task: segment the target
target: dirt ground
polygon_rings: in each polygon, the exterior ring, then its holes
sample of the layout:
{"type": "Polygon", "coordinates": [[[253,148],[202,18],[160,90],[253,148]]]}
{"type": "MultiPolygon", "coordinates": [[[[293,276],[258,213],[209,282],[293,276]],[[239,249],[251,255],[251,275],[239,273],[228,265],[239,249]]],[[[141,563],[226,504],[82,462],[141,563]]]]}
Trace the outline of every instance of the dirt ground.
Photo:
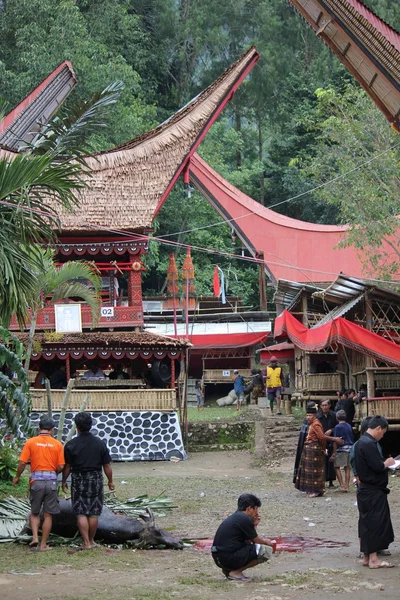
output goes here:
{"type": "MultiPolygon", "coordinates": [[[[315,537],[348,543],[348,547],[336,548],[321,547],[300,553],[277,553],[268,564],[258,566],[247,573],[253,577],[250,583],[228,582],[214,564],[209,553],[190,547],[182,551],[164,550],[113,550],[102,548],[69,555],[66,548],[58,548],[46,553],[30,553],[25,546],[6,544],[0,546],[0,598],[19,600],[61,600],[107,598],[107,600],[163,600],[177,598],[188,600],[212,599],[231,600],[289,600],[324,597],[347,600],[353,599],[374,600],[380,595],[387,600],[399,600],[400,545],[397,541],[391,546],[392,560],[397,568],[373,570],[363,567],[357,558],[357,511],[354,492],[347,494],[337,492],[327,493],[325,498],[309,499],[293,489],[291,482],[292,460],[277,466],[256,465],[250,452],[195,453],[185,462],[131,463],[114,465],[118,496],[123,499],[144,493],[155,495],[165,491],[177,507],[168,516],[157,519],[157,524],[180,538],[211,538],[222,519],[235,510],[236,498],[245,491],[255,493],[262,499],[260,533],[270,536],[296,536],[315,537]]],[[[400,507],[400,476],[389,479],[392,492],[389,498],[395,531],[399,529],[400,507]]]]}

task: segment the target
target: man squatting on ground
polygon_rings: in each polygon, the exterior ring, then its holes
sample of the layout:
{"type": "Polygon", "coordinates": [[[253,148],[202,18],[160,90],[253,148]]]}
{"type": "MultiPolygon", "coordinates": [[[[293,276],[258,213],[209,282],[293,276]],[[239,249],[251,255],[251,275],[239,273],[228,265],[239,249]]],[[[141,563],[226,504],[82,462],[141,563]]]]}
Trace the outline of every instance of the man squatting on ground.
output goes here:
{"type": "Polygon", "coordinates": [[[374,416],[369,423],[367,431],[356,444],[355,451],[355,464],[357,475],[360,481],[357,492],[357,501],[359,513],[359,527],[360,551],[364,553],[363,565],[372,569],[393,567],[391,563],[379,560],[377,555],[380,550],[387,549],[390,543],[394,542],[394,534],[392,526],[388,501],[388,467],[394,464],[394,459],[390,457],[384,461],[378,448],[378,444],[388,429],[388,423],[386,419],[380,416],[374,416]]]}
{"type": "Polygon", "coordinates": [[[271,556],[274,543],[270,539],[259,536],[255,528],[260,520],[258,509],[261,505],[260,499],[251,494],[243,494],[238,498],[238,510],[222,522],[216,533],[211,550],[214,561],[228,579],[235,581],[249,581],[250,579],[244,575],[243,571],[268,560],[271,556]]]}
{"type": "Polygon", "coordinates": [[[33,541],[29,544],[30,548],[37,548],[41,551],[51,550],[51,547],[47,546],[47,542],[52,526],[52,515],[60,513],[57,489],[57,475],[64,469],[64,454],[62,444],[51,436],[56,423],[47,416],[42,416],[39,423],[39,435],[27,440],[20,455],[16,475],[13,480],[14,488],[19,482],[20,478],[29,460],[31,465],[30,486],[30,492],[31,514],[30,519],[33,541]],[[40,514],[43,506],[42,538],[40,545],[38,535],[40,524],[40,514]]]}
{"type": "Polygon", "coordinates": [[[89,432],[92,426],[92,416],[88,413],[82,412],[75,415],[75,420],[78,436],[69,441],[65,447],[65,467],[63,473],[62,489],[65,493],[67,489],[67,480],[72,470],[71,497],[72,509],[77,518],[77,524],[83,540],[82,550],[90,549],[96,546],[94,539],[98,525],[98,518],[102,511],[104,499],[103,480],[103,469],[108,481],[108,489],[115,490],[111,466],[111,458],[104,442],[89,432]]]}

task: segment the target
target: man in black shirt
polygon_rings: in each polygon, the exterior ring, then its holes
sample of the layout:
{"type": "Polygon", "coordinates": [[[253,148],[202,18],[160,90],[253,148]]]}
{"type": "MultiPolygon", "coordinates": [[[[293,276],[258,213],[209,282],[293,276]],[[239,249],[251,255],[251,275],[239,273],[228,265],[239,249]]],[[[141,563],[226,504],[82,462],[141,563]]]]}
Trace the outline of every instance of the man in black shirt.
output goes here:
{"type": "Polygon", "coordinates": [[[394,536],[388,501],[388,475],[387,468],[394,464],[394,459],[390,457],[384,461],[377,446],[378,442],[382,439],[388,428],[387,420],[379,416],[374,416],[369,423],[367,431],[355,445],[355,461],[356,471],[360,482],[357,493],[357,501],[359,513],[359,527],[360,549],[364,554],[363,565],[371,568],[386,568],[394,566],[384,561],[380,562],[377,555],[378,551],[385,549],[394,541],[394,536]]]}
{"type": "Polygon", "coordinates": [[[89,549],[96,546],[94,539],[98,524],[98,516],[102,513],[103,503],[103,469],[108,481],[108,486],[110,490],[116,489],[113,481],[111,465],[111,458],[104,442],[90,433],[92,425],[92,418],[89,413],[82,412],[75,415],[75,420],[78,436],[67,443],[64,449],[65,463],[62,486],[63,491],[67,491],[67,478],[72,470],[71,496],[72,500],[72,509],[77,518],[77,524],[83,540],[83,549],[89,549]]]}
{"type": "Polygon", "coordinates": [[[346,422],[351,425],[354,419],[355,413],[355,406],[353,397],[349,397],[347,390],[341,390],[339,393],[339,400],[336,405],[335,410],[336,414],[340,410],[344,410],[346,414],[346,422]]]}
{"type": "Polygon", "coordinates": [[[261,505],[260,499],[251,494],[242,494],[238,500],[238,510],[222,522],[215,535],[211,552],[216,565],[221,568],[224,574],[229,580],[240,581],[249,581],[249,577],[244,576],[243,571],[268,560],[271,556],[273,543],[270,539],[260,537],[254,528],[260,521],[258,509],[261,505]]]}
{"type": "MultiPolygon", "coordinates": [[[[321,412],[317,414],[317,418],[322,425],[325,434],[329,436],[333,436],[333,430],[337,424],[336,413],[331,410],[331,403],[329,399],[326,398],[321,401],[321,412]]],[[[334,487],[333,481],[336,480],[336,476],[334,464],[330,459],[333,452],[333,442],[327,442],[327,453],[325,456],[325,481],[329,481],[329,489],[334,487]]]]}

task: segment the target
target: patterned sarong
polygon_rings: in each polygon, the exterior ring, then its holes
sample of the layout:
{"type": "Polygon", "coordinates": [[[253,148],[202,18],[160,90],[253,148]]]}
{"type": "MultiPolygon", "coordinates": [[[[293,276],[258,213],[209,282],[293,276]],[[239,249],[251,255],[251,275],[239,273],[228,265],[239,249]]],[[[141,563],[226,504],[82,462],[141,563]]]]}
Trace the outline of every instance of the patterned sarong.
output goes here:
{"type": "Polygon", "coordinates": [[[319,442],[305,443],[303,450],[296,478],[295,487],[302,492],[313,493],[322,493],[325,489],[325,473],[324,454],[319,443],[319,442]]]}
{"type": "Polygon", "coordinates": [[[102,513],[104,495],[103,492],[103,475],[102,471],[90,471],[86,472],[72,472],[71,495],[73,513],[77,515],[94,516],[98,516],[102,513]]]}

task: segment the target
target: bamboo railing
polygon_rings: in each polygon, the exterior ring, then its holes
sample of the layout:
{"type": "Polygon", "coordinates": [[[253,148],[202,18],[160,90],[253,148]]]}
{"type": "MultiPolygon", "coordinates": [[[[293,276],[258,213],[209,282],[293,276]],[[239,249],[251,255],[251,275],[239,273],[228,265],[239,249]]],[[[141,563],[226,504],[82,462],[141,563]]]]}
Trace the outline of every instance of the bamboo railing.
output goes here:
{"type": "MultiPolygon", "coordinates": [[[[74,388],[71,393],[68,410],[73,412],[78,411],[82,404],[86,395],[89,395],[86,407],[86,411],[175,411],[177,408],[176,393],[175,389],[129,389],[125,390],[99,389],[82,390],[74,388]]],[[[47,401],[46,390],[35,390],[31,390],[33,410],[47,412],[47,401]]],[[[61,410],[63,399],[65,394],[65,390],[52,390],[51,393],[53,412],[61,410]]]]}

